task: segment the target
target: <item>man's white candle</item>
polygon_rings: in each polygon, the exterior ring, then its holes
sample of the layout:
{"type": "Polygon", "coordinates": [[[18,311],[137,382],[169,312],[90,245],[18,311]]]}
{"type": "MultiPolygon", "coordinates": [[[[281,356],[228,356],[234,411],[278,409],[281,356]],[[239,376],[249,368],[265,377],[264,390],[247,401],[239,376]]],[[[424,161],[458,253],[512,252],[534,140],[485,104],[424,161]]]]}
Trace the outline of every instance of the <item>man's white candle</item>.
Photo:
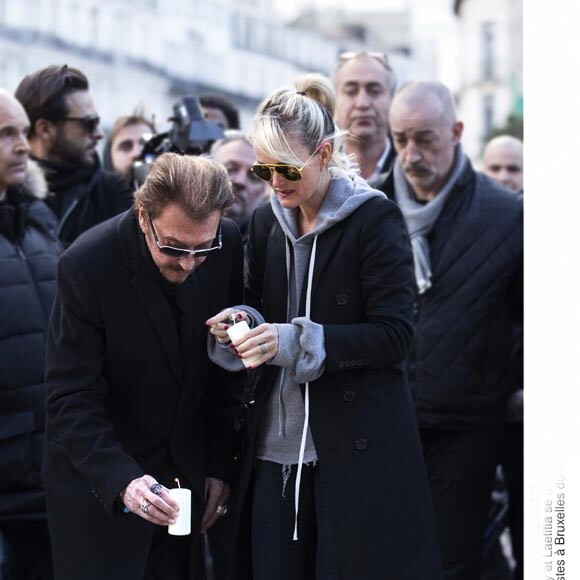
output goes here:
{"type": "MultiPolygon", "coordinates": [[[[245,320],[232,324],[227,330],[227,333],[229,337],[233,344],[237,346],[237,345],[250,330],[249,326],[245,320]]],[[[261,355],[256,355],[251,357],[241,359],[243,363],[246,367],[254,365],[259,359],[261,355]]]]}
{"type": "MultiPolygon", "coordinates": [[[[179,487],[177,488],[169,489],[168,492],[171,498],[175,500],[179,505],[180,508],[175,523],[168,526],[168,533],[171,535],[182,536],[191,534],[191,490],[179,487]]],[[[177,478],[176,480],[179,486],[179,481],[177,478]]]]}

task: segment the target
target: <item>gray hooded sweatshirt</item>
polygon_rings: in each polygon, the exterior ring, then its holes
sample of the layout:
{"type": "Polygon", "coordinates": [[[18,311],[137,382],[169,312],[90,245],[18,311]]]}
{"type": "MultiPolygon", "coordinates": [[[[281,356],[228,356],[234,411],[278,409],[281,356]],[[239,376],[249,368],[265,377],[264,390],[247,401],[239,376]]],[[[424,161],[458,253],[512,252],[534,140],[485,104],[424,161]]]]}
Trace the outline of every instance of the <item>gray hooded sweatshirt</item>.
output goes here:
{"type": "MultiPolygon", "coordinates": [[[[301,444],[305,443],[302,463],[310,463],[318,460],[309,428],[303,443],[305,420],[305,403],[299,386],[319,378],[323,374],[326,355],[323,326],[310,320],[309,313],[301,317],[297,317],[304,277],[308,277],[307,287],[309,292],[312,286],[312,273],[314,264],[310,261],[316,259],[315,247],[318,236],[348,217],[372,197],[385,197],[383,193],[370,187],[360,176],[346,176],[331,167],[331,180],[312,231],[302,236],[298,234],[297,217],[298,209],[284,209],[274,194],[271,200],[272,209],[286,237],[286,268],[288,287],[287,323],[275,325],[278,331],[279,347],[277,354],[267,364],[281,367],[278,387],[272,390],[266,411],[261,419],[256,451],[257,458],[278,463],[284,466],[284,484],[290,472],[289,466],[299,464],[301,444]]],[[[243,370],[243,364],[226,344],[220,345],[208,333],[208,354],[213,362],[231,371],[243,370]]],[[[247,311],[253,326],[263,323],[263,317],[253,309],[242,304],[233,308],[247,311]]]]}
{"type": "MultiPolygon", "coordinates": [[[[306,275],[308,292],[311,290],[313,265],[309,262],[316,259],[315,242],[320,235],[348,217],[372,197],[384,197],[384,193],[370,188],[365,180],[357,176],[347,177],[330,168],[331,180],[312,231],[302,236],[298,234],[297,217],[298,209],[286,209],[282,207],[277,197],[273,196],[271,202],[273,211],[286,237],[286,268],[288,285],[287,316],[288,323],[276,324],[279,338],[279,349],[275,357],[266,364],[281,366],[280,378],[277,389],[273,389],[266,412],[262,418],[257,443],[256,457],[288,466],[299,462],[300,450],[305,418],[305,404],[299,385],[319,378],[323,374],[326,355],[323,326],[310,320],[309,312],[298,318],[301,288],[306,275]]],[[[308,428],[302,462],[309,463],[317,460],[315,446],[308,428]]]]}

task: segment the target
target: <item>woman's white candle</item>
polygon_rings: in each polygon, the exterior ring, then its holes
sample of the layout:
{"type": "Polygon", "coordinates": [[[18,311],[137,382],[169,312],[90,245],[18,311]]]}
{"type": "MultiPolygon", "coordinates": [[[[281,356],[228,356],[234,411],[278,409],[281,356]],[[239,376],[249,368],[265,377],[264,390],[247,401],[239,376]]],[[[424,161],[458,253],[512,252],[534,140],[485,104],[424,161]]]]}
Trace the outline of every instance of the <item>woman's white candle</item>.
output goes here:
{"type": "MultiPolygon", "coordinates": [[[[250,330],[249,326],[245,320],[243,320],[232,325],[227,329],[227,333],[229,337],[233,344],[237,346],[237,345],[250,330]]],[[[253,366],[259,360],[260,356],[259,354],[250,357],[241,359],[243,363],[246,367],[253,366]]]]}
{"type": "Polygon", "coordinates": [[[178,503],[180,508],[175,523],[168,526],[168,533],[171,535],[182,536],[191,534],[191,490],[181,487],[178,479],[176,478],[179,487],[168,490],[169,496],[178,503]]]}

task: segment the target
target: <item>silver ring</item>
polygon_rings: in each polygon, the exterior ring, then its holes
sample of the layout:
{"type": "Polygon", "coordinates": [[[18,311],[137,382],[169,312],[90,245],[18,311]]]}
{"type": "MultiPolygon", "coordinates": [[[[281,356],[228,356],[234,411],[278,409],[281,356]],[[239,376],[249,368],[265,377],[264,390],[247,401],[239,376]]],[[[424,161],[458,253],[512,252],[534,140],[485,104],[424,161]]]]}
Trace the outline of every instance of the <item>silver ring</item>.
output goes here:
{"type": "Polygon", "coordinates": [[[140,508],[142,512],[147,513],[151,505],[149,501],[145,499],[144,500],[141,505],[140,508]]]}
{"type": "Polygon", "coordinates": [[[260,343],[259,346],[260,346],[260,350],[263,356],[264,355],[266,354],[268,350],[265,344],[266,343],[260,343]]]}
{"type": "Polygon", "coordinates": [[[227,514],[228,510],[228,506],[226,505],[219,505],[221,506],[217,506],[216,512],[219,517],[224,516],[227,514]]]}
{"type": "Polygon", "coordinates": [[[155,483],[151,485],[150,490],[153,494],[157,495],[161,495],[162,491],[163,491],[163,487],[162,485],[158,483],[155,483]]]}

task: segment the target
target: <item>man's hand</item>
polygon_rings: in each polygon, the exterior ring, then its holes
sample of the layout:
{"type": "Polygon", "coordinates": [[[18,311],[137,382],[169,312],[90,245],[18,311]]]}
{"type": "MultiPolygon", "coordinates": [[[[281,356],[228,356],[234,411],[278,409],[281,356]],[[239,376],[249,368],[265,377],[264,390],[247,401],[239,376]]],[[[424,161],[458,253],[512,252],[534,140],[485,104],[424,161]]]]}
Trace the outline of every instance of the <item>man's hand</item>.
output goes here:
{"type": "Polygon", "coordinates": [[[208,477],[205,484],[206,500],[206,508],[202,519],[201,530],[202,534],[214,524],[218,518],[225,514],[224,507],[230,494],[229,485],[223,481],[215,478],[208,477]]]}
{"type": "Polygon", "coordinates": [[[166,526],[174,523],[179,511],[179,506],[177,502],[169,496],[168,490],[157,482],[151,475],[145,475],[130,482],[128,486],[121,492],[120,497],[126,507],[132,512],[153,524],[166,526]]]}

